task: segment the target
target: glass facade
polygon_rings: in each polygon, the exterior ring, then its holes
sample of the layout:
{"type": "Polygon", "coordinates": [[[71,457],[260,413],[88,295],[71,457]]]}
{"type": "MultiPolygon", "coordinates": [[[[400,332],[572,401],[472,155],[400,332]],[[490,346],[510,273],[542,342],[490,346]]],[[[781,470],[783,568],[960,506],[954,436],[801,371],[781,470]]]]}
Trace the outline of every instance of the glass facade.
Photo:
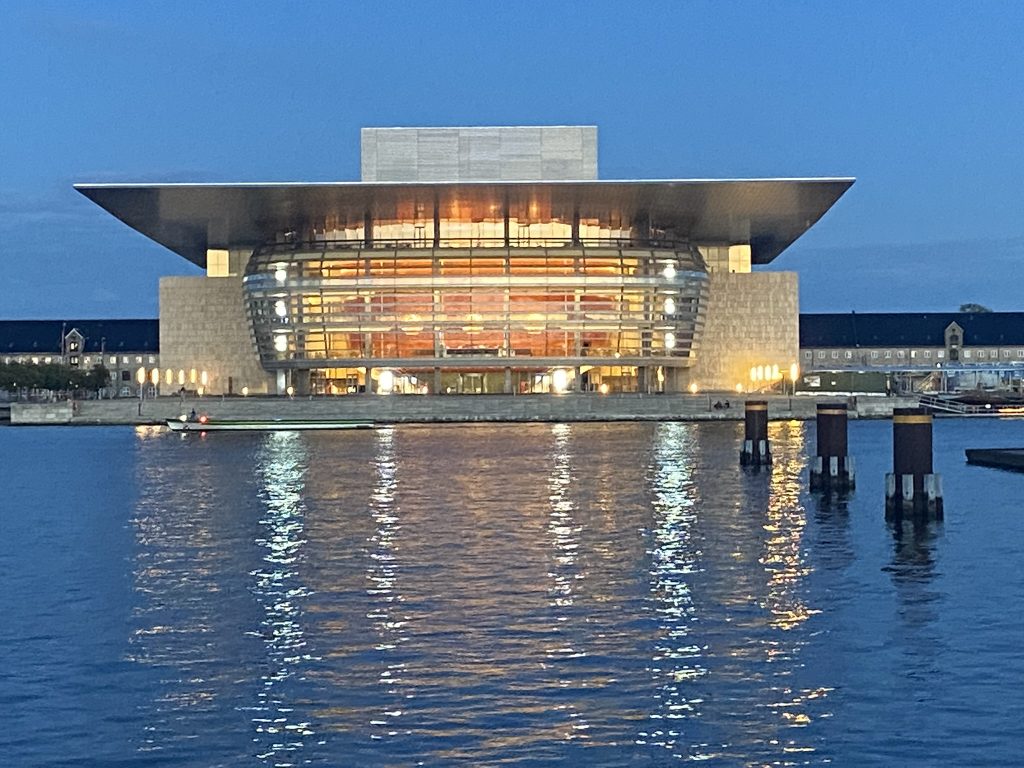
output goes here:
{"type": "Polygon", "coordinates": [[[393,391],[526,392],[557,390],[563,386],[561,368],[582,379],[565,385],[607,391],[634,391],[644,368],[663,378],[663,369],[688,366],[706,305],[707,271],[697,249],[678,244],[673,247],[639,247],[631,230],[555,220],[523,224],[516,218],[473,221],[442,218],[423,223],[414,216],[403,222],[372,222],[373,236],[367,239],[365,226],[315,232],[313,242],[269,244],[253,252],[243,286],[263,366],[270,370],[311,371],[311,389],[328,393],[353,392],[372,386],[366,370],[388,370],[387,383],[393,391]]]}

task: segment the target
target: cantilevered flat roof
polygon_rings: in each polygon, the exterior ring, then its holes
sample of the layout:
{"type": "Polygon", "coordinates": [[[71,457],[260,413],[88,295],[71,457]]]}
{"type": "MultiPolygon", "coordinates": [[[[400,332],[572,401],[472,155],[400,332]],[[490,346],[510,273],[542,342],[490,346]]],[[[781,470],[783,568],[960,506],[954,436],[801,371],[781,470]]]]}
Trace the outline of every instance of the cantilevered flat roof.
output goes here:
{"type": "Polygon", "coordinates": [[[564,217],[578,211],[582,218],[620,217],[624,223],[648,217],[653,226],[674,230],[676,236],[697,243],[751,243],[753,264],[769,263],[817,221],[854,182],[853,178],[798,178],[790,179],[468,182],[152,184],[75,184],[77,190],[129,226],[199,266],[205,266],[207,249],[248,248],[273,240],[276,234],[323,222],[327,217],[361,223],[367,212],[377,220],[395,218],[398,210],[421,205],[430,217],[435,201],[443,211],[509,203],[510,207],[534,206],[564,217]]]}

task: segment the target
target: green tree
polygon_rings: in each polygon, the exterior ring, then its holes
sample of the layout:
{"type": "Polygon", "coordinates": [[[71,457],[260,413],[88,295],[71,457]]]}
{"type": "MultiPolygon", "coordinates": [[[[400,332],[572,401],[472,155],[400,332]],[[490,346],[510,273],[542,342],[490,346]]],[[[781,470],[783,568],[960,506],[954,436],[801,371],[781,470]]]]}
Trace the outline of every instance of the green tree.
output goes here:
{"type": "Polygon", "coordinates": [[[989,313],[993,311],[991,309],[983,305],[975,303],[965,303],[961,304],[958,311],[964,313],[989,313]]]}

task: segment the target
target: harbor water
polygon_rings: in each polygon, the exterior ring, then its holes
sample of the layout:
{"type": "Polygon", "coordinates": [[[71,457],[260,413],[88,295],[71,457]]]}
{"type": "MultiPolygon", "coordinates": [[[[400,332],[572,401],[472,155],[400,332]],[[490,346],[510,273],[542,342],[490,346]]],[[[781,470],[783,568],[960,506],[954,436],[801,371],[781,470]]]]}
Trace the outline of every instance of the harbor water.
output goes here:
{"type": "Polygon", "coordinates": [[[892,467],[892,423],[885,421],[850,422],[849,449],[858,464],[857,490],[825,499],[806,490],[814,423],[772,422],[772,467],[758,470],[739,467],[740,422],[403,426],[350,432],[178,435],[150,427],[8,428],[0,430],[0,669],[0,763],[12,766],[150,766],[669,765],[697,760],[711,766],[1001,766],[1021,764],[1024,733],[1024,475],[965,465],[963,448],[1024,446],[1024,420],[952,419],[935,422],[935,467],[945,482],[944,522],[889,524],[884,517],[884,476],[892,467]]]}

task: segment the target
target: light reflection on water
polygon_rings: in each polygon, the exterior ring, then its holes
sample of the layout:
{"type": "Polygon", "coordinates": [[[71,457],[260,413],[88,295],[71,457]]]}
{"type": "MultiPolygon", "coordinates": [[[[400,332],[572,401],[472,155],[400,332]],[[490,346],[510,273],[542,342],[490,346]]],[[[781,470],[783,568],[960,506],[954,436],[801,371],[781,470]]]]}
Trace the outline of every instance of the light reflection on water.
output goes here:
{"type": "MultiPolygon", "coordinates": [[[[134,765],[304,765],[517,764],[655,765],[698,760],[713,765],[929,765],[978,763],[975,743],[991,765],[1014,761],[1003,745],[1020,720],[1024,698],[1012,684],[1024,671],[1014,639],[1024,635],[1022,620],[1004,606],[1024,592],[1021,570],[1008,565],[1024,555],[1024,525],[1001,505],[985,509],[1009,534],[993,538],[967,522],[979,481],[991,497],[1016,505],[1011,478],[947,472],[946,525],[884,522],[880,483],[890,457],[882,424],[851,424],[851,449],[858,457],[861,487],[848,496],[813,497],[804,490],[813,424],[772,423],[773,466],[759,471],[739,468],[737,424],[526,425],[501,427],[399,427],[347,434],[221,435],[186,439],[146,429],[101,449],[122,452],[132,493],[111,509],[109,489],[76,501],[88,510],[39,537],[37,528],[6,517],[0,556],[12,594],[29,593],[46,609],[32,614],[21,601],[4,603],[0,647],[11,661],[0,679],[0,692],[16,703],[2,746],[18,765],[55,765],[71,757],[113,764],[112,750],[134,765]],[[97,547],[78,523],[105,515],[127,531],[123,541],[108,534],[103,556],[68,587],[61,578],[41,576],[48,541],[57,553],[97,547]],[[76,709],[74,694],[65,694],[64,719],[87,724],[67,734],[48,723],[30,680],[106,692],[108,706],[76,709]],[[58,664],[50,641],[73,616],[89,630],[69,645],[90,662],[58,664]],[[999,550],[979,572],[976,551],[985,546],[999,550]],[[996,689],[1004,708],[978,715],[996,689]],[[122,609],[124,621],[103,619],[122,609]]],[[[70,430],[75,450],[100,451],[81,442],[124,432],[70,430]]],[[[7,480],[10,495],[29,520],[35,511],[21,484],[7,480]]],[[[27,447],[11,452],[12,461],[32,461],[33,433],[17,432],[27,447]]]]}

